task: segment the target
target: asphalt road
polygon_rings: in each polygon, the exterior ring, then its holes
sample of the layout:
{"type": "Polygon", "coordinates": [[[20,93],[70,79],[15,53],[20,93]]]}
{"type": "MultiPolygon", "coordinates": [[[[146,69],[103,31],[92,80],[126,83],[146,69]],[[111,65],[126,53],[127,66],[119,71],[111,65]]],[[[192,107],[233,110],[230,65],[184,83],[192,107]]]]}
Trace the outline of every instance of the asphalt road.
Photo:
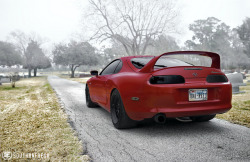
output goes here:
{"type": "Polygon", "coordinates": [[[222,120],[214,119],[209,122],[201,123],[183,123],[173,120],[169,120],[165,125],[161,125],[149,122],[142,123],[138,128],[123,130],[118,130],[113,127],[109,113],[101,108],[87,108],[85,101],[85,85],[72,81],[67,80],[54,76],[49,76],[48,79],[50,83],[55,90],[65,108],[65,110],[71,120],[71,123],[78,133],[79,137],[84,143],[87,150],[87,154],[92,158],[94,162],[116,161],[118,162],[122,161],[126,162],[137,161],[147,162],[160,161],[164,162],[169,161],[202,161],[250,161],[250,129],[245,127],[230,123],[222,120]]]}

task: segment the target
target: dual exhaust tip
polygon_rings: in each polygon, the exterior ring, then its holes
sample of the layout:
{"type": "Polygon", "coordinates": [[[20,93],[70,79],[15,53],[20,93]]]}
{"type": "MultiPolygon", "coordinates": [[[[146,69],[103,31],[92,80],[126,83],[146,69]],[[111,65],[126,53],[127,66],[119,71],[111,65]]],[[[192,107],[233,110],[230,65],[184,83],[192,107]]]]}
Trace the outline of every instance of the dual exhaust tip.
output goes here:
{"type": "Polygon", "coordinates": [[[166,122],[166,118],[165,114],[159,113],[161,114],[158,114],[154,116],[154,120],[156,123],[163,124],[166,122]]]}
{"type": "MultiPolygon", "coordinates": [[[[166,122],[166,115],[162,113],[160,113],[154,116],[154,121],[157,123],[161,124],[165,124],[166,122]]],[[[175,119],[181,122],[192,122],[193,120],[189,117],[180,117],[178,118],[175,119]]]]}

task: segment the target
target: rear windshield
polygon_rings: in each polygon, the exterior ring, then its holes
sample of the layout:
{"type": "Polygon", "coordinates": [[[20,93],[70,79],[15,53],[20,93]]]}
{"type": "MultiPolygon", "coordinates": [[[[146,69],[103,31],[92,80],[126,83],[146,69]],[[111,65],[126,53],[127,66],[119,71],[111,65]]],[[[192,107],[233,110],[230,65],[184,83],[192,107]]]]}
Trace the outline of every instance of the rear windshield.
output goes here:
{"type": "Polygon", "coordinates": [[[144,67],[153,57],[136,57],[138,58],[133,58],[132,57],[131,62],[136,68],[140,69],[144,67]]]}
{"type": "MultiPolygon", "coordinates": [[[[164,56],[160,58],[159,59],[156,63],[154,67],[155,69],[168,67],[185,66],[195,66],[191,64],[184,61],[182,61],[178,59],[169,57],[164,57],[164,56]]],[[[140,69],[144,67],[153,57],[137,57],[139,58],[135,58],[131,59],[131,63],[137,68],[140,69]]]]}

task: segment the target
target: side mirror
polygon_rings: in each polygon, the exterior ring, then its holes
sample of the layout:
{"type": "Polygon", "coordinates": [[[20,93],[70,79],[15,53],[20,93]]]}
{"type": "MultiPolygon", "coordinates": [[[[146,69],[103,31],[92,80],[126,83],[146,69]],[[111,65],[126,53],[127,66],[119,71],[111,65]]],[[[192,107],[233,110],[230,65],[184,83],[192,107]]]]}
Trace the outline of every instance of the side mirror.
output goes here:
{"type": "Polygon", "coordinates": [[[94,70],[93,70],[89,72],[91,73],[89,74],[96,76],[98,76],[98,71],[94,70]]]}

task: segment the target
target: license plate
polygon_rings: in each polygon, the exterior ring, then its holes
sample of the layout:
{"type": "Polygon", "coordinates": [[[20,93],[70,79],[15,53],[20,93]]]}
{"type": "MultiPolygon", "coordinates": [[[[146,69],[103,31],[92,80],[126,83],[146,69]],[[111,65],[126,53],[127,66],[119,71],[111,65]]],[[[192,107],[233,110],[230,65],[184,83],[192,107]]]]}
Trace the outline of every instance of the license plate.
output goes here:
{"type": "Polygon", "coordinates": [[[202,101],[207,100],[207,89],[189,89],[189,101],[202,101]]]}

